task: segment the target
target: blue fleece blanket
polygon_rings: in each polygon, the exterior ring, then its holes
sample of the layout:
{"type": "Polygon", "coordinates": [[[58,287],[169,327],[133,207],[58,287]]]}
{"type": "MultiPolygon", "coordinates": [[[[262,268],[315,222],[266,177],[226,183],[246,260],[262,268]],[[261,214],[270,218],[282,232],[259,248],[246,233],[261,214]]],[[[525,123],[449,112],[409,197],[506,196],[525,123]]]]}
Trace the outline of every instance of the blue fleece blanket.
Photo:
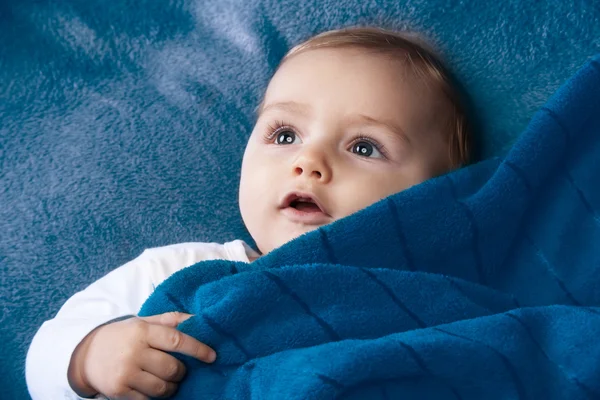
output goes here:
{"type": "Polygon", "coordinates": [[[537,114],[505,158],[481,163],[423,184],[386,199],[354,215],[300,237],[251,264],[222,261],[203,262],[182,270],[160,285],[141,309],[142,316],[177,310],[196,314],[178,328],[217,349],[218,361],[211,366],[182,357],[190,371],[176,398],[279,399],[394,399],[600,399],[600,55],[572,77],[537,114]]]}

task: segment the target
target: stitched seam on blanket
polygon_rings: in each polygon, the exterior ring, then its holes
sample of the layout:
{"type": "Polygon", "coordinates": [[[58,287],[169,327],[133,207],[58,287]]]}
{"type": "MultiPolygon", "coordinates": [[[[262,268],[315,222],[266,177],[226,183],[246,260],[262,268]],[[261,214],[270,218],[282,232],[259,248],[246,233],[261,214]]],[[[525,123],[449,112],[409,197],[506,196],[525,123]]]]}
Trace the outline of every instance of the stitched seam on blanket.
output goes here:
{"type": "Polygon", "coordinates": [[[315,313],[311,310],[309,306],[294,292],[284,283],[280,277],[274,274],[269,271],[263,271],[264,275],[278,286],[282,293],[286,294],[292,298],[303,309],[307,315],[311,316],[323,329],[330,336],[331,340],[336,341],[341,340],[340,336],[335,332],[333,328],[315,313]]]}
{"type": "Polygon", "coordinates": [[[328,385],[333,386],[336,390],[341,391],[345,389],[345,386],[336,380],[328,376],[318,373],[314,374],[324,383],[328,385]]]}
{"type": "Polygon", "coordinates": [[[234,275],[238,273],[239,272],[235,264],[235,262],[231,262],[230,265],[230,271],[231,275],[234,275]]]}
{"type": "Polygon", "coordinates": [[[518,322],[518,324],[522,326],[531,340],[542,354],[551,364],[555,365],[560,372],[570,381],[574,383],[590,397],[592,398],[596,398],[600,397],[600,396],[577,379],[577,377],[572,375],[561,365],[553,361],[548,355],[539,342],[535,337],[527,325],[519,317],[509,312],[504,314],[505,315],[518,322]]]}
{"type": "Polygon", "coordinates": [[[525,387],[520,377],[515,368],[507,357],[501,352],[490,345],[475,339],[471,338],[447,331],[438,327],[434,327],[433,329],[444,334],[455,337],[462,340],[484,346],[493,352],[501,359],[510,375],[513,381],[519,397],[519,399],[523,399],[527,398],[525,387]]]}
{"type": "Polygon", "coordinates": [[[600,216],[596,212],[585,196],[581,189],[576,184],[573,178],[570,174],[566,166],[563,165],[564,172],[568,181],[573,188],[577,193],[580,200],[583,204],[586,209],[591,215],[594,221],[598,224],[600,224],[600,216]]]}
{"type": "MultiPolygon", "coordinates": [[[[470,302],[478,307],[482,308],[487,311],[490,315],[495,313],[494,311],[486,307],[471,299],[471,295],[470,297],[459,285],[454,279],[446,275],[439,275],[444,279],[449,282],[450,286],[462,296],[470,302]]],[[[514,295],[513,298],[514,300],[514,295]]]]}
{"type": "Polygon", "coordinates": [[[401,309],[407,314],[418,324],[420,328],[426,328],[428,325],[423,321],[419,318],[419,316],[409,309],[394,293],[391,289],[380,280],[377,277],[373,272],[368,270],[364,268],[359,268],[362,272],[366,274],[369,278],[384,290],[397,306],[401,309]]]}
{"type": "Polygon", "coordinates": [[[251,356],[249,351],[247,351],[236,336],[226,331],[213,320],[205,314],[201,314],[203,318],[207,324],[209,326],[218,334],[231,340],[242,352],[245,356],[247,360],[255,358],[251,356]]]}
{"type": "Polygon", "coordinates": [[[564,134],[565,138],[565,148],[568,148],[567,147],[570,142],[571,137],[571,133],[563,123],[562,121],[556,113],[551,109],[546,106],[545,106],[540,109],[544,111],[545,111],[556,123],[561,128],[561,132],[564,134]]]}
{"type": "Polygon", "coordinates": [[[415,268],[413,260],[412,255],[409,249],[406,238],[402,229],[402,226],[396,204],[389,196],[386,200],[389,210],[393,217],[394,226],[398,240],[406,259],[407,264],[407,268],[411,271],[415,271],[415,268]]]}
{"type": "Polygon", "coordinates": [[[430,378],[439,380],[447,386],[459,400],[462,398],[456,389],[452,385],[452,384],[445,379],[435,375],[426,365],[423,359],[419,355],[417,351],[409,345],[405,343],[400,340],[395,341],[400,344],[404,348],[405,348],[419,366],[424,373],[430,376],[430,378]]]}
{"type": "Polygon", "coordinates": [[[167,291],[164,292],[166,297],[176,308],[176,309],[172,311],[187,312],[188,312],[187,308],[183,306],[183,304],[169,292],[167,291]]]}
{"type": "Polygon", "coordinates": [[[508,167],[520,178],[528,192],[531,193],[532,187],[532,186],[526,177],[524,171],[518,166],[509,160],[507,158],[505,161],[504,159],[504,164],[508,167]]]}
{"type": "Polygon", "coordinates": [[[597,316],[600,316],[600,311],[598,310],[594,307],[582,307],[581,310],[594,314],[597,316]]]}
{"type": "Polygon", "coordinates": [[[471,210],[468,205],[459,199],[456,190],[454,183],[451,177],[447,174],[446,179],[449,183],[449,187],[453,198],[461,207],[464,211],[470,223],[472,244],[471,246],[473,250],[475,261],[476,272],[478,276],[478,282],[486,286],[486,280],[483,271],[483,264],[480,246],[479,243],[479,230],[475,222],[475,218],[471,210]]]}
{"type": "Polygon", "coordinates": [[[526,241],[530,244],[534,251],[536,255],[541,261],[546,268],[557,283],[560,288],[574,305],[580,306],[582,305],[574,296],[568,289],[566,285],[562,279],[558,276],[554,267],[545,256],[539,247],[535,243],[528,235],[523,235],[526,241]]]}
{"type": "Polygon", "coordinates": [[[318,230],[320,233],[321,240],[326,251],[328,260],[329,260],[329,263],[334,264],[338,264],[337,258],[336,258],[332,247],[328,237],[327,237],[326,233],[323,228],[319,228],[318,230]]]}

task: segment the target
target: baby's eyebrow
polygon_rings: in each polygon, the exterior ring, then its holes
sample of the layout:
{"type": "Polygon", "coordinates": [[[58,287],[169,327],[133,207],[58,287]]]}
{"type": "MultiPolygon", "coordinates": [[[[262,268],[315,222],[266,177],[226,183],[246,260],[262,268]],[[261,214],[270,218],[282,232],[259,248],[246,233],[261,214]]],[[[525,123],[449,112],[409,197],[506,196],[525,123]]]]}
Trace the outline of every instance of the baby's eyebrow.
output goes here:
{"type": "Polygon", "coordinates": [[[293,101],[283,101],[269,104],[265,106],[263,102],[256,108],[257,117],[267,111],[274,110],[278,110],[291,112],[299,114],[308,114],[311,108],[310,105],[304,103],[300,103],[293,101]]]}
{"type": "Polygon", "coordinates": [[[356,122],[357,122],[369,125],[382,126],[386,128],[400,138],[409,144],[411,142],[409,137],[403,129],[396,123],[394,121],[377,119],[363,114],[358,114],[355,118],[356,122]]]}

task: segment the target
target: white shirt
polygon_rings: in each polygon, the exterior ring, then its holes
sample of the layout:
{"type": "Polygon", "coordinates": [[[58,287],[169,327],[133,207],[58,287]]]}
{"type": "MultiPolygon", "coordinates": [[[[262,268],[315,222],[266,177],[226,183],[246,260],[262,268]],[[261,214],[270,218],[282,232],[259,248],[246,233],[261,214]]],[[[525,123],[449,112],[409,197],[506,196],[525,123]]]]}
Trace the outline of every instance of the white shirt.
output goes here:
{"type": "Polygon", "coordinates": [[[226,244],[208,243],[184,243],[145,250],[139,257],[112,271],[83,290],[70,297],[54,318],[45,322],[35,335],[28,351],[26,362],[26,378],[29,392],[33,400],[83,399],[73,391],[68,382],[67,371],[73,351],[85,336],[97,327],[116,318],[131,315],[136,315],[145,301],[158,285],[177,271],[201,261],[220,259],[247,262],[259,255],[240,239],[226,244]]]}

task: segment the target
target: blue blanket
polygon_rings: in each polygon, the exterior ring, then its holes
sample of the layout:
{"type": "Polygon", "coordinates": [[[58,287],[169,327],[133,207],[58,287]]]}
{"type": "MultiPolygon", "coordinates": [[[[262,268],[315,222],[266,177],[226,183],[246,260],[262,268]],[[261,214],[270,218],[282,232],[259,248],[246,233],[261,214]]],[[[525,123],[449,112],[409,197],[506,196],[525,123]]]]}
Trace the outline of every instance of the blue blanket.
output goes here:
{"type": "Polygon", "coordinates": [[[176,398],[279,399],[385,398],[420,399],[600,399],[600,124],[600,55],[590,61],[539,111],[505,158],[481,163],[425,183],[388,198],[356,214],[298,238],[251,264],[222,261],[203,262],[184,269],[160,285],[142,308],[141,316],[176,310],[196,314],[178,328],[217,349],[217,363],[208,365],[182,357],[190,371],[176,398]]]}

